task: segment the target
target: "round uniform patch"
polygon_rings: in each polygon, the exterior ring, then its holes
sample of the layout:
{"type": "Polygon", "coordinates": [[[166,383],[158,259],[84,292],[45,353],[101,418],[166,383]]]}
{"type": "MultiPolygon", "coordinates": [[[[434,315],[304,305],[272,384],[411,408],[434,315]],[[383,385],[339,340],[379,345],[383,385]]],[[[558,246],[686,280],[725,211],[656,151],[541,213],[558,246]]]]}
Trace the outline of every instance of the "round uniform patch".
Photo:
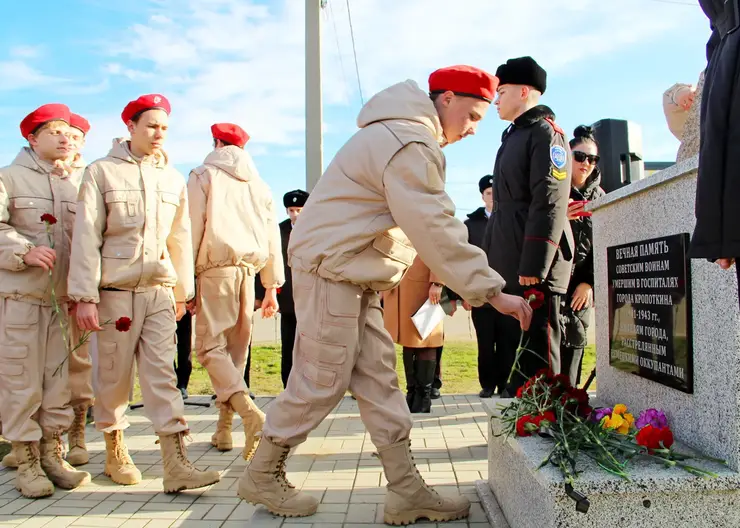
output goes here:
{"type": "Polygon", "coordinates": [[[558,169],[562,169],[566,164],[566,158],[567,154],[564,148],[558,145],[553,145],[550,150],[550,158],[553,165],[558,169]]]}

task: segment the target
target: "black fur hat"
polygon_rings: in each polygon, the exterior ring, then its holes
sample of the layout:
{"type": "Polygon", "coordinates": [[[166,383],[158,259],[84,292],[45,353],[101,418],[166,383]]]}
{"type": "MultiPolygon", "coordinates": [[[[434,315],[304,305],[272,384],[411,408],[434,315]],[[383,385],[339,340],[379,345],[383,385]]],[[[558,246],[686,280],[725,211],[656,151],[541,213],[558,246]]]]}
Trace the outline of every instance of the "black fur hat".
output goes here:
{"type": "Polygon", "coordinates": [[[532,57],[526,56],[507,60],[507,62],[498,67],[496,74],[500,82],[499,86],[507,84],[514,84],[532,86],[543,94],[545,94],[547,73],[532,57]]]}

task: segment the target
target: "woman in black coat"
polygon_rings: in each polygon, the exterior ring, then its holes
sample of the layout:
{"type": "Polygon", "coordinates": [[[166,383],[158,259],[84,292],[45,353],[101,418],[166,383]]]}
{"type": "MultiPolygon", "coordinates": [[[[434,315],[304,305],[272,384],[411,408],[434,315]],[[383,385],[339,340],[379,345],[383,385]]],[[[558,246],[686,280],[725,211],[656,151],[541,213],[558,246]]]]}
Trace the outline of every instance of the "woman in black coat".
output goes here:
{"type": "MultiPolygon", "coordinates": [[[[706,71],[701,110],[699,167],[696,196],[696,224],[690,247],[690,257],[716,261],[725,269],[729,269],[740,256],[740,208],[737,204],[740,190],[740,29],[740,0],[700,0],[701,7],[710,20],[713,33],[707,45],[708,66],[706,71]]],[[[740,269],[737,269],[738,277],[740,283],[740,269]]]]}
{"type": "Polygon", "coordinates": [[[587,344],[587,332],[593,306],[594,269],[592,237],[592,221],[589,213],[584,213],[584,202],[594,200],[604,195],[600,185],[601,176],[596,164],[598,160],[598,146],[590,127],[580,126],[574,130],[574,137],[570,142],[572,157],[572,183],[568,213],[575,244],[575,251],[571,279],[560,311],[561,333],[561,373],[569,375],[572,385],[577,385],[580,381],[580,374],[584,349],[587,344]]]}

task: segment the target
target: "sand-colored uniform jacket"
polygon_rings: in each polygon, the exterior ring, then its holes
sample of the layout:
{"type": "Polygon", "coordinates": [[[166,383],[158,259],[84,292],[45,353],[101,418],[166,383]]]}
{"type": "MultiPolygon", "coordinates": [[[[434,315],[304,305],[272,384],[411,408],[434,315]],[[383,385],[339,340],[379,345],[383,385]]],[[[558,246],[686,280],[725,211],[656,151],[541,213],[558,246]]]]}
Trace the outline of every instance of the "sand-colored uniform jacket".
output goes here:
{"type": "Polygon", "coordinates": [[[166,154],[162,153],[139,160],[132,155],[125,139],[116,139],[108,156],[94,162],[86,168],[79,194],[68,286],[70,299],[79,302],[99,302],[99,288],[109,288],[127,291],[148,291],[162,286],[174,288],[175,301],[180,302],[190,300],[194,294],[192,246],[186,184],[182,175],[167,162],[166,154]]]}
{"type": "Polygon", "coordinates": [[[278,288],[285,282],[280,237],[272,195],[269,187],[260,177],[248,152],[236,146],[228,146],[214,150],[208,155],[203,165],[191,171],[188,183],[188,195],[192,228],[192,236],[195,266],[195,273],[199,274],[213,267],[240,266],[249,268],[253,274],[259,273],[264,288],[278,288]]]}
{"type": "Polygon", "coordinates": [[[499,293],[504,284],[503,279],[489,267],[484,253],[467,242],[468,233],[462,222],[454,217],[454,205],[445,191],[445,161],[440,145],[443,135],[438,115],[429,95],[410,80],[395,85],[375,95],[363,108],[358,118],[359,131],[341,148],[315,187],[293,230],[288,251],[291,269],[317,274],[332,281],[353,283],[368,290],[385,291],[396,286],[418,253],[434,274],[473,306],[480,306],[499,293]]]}
{"type": "Polygon", "coordinates": [[[53,271],[54,289],[59,302],[67,300],[67,276],[73,229],[75,222],[76,199],[81,176],[81,171],[67,171],[43,161],[28,147],[23,147],[10,166],[0,169],[0,296],[47,306],[51,304],[51,293],[49,273],[40,267],[28,267],[23,260],[23,256],[36,246],[53,246],[57,253],[53,271]],[[51,214],[57,222],[50,226],[51,243],[46,225],[41,219],[42,214],[51,214]]]}

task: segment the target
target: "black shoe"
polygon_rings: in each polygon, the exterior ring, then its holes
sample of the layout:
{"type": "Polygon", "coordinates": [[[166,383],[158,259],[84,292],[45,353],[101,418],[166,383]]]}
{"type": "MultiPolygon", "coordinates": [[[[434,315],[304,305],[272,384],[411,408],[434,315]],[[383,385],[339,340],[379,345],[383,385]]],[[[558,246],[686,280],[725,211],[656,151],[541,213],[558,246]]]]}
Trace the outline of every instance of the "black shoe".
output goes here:
{"type": "Polygon", "coordinates": [[[253,400],[257,399],[256,398],[255,394],[250,391],[249,394],[250,398],[253,400]]]}
{"type": "Polygon", "coordinates": [[[479,393],[479,397],[482,398],[492,398],[494,394],[495,390],[493,389],[483,388],[479,393]]]}
{"type": "Polygon", "coordinates": [[[433,387],[431,391],[431,399],[437,399],[441,398],[441,393],[439,388],[433,387]]]}
{"type": "Polygon", "coordinates": [[[180,391],[182,396],[183,400],[187,400],[189,396],[187,390],[184,388],[179,388],[180,391]]]}

